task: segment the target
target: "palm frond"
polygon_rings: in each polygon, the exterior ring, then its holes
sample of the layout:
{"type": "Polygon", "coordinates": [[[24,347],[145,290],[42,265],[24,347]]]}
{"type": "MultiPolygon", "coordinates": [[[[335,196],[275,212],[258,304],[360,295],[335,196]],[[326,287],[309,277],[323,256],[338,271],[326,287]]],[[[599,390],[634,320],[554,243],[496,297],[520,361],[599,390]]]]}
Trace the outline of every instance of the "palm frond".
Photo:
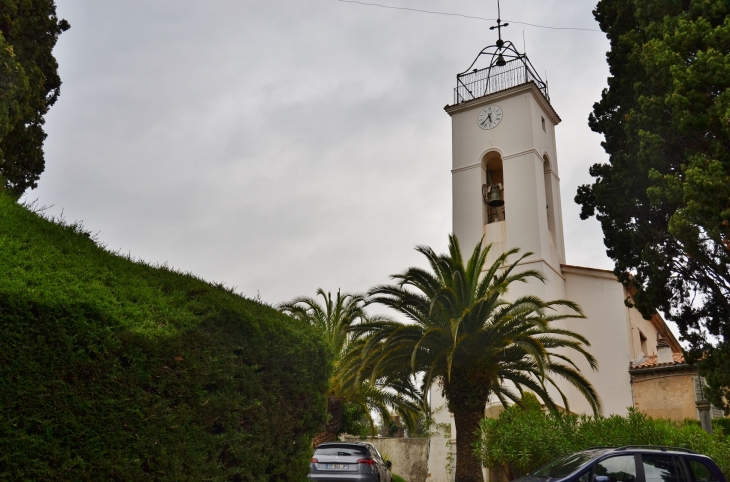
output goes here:
{"type": "MultiPolygon", "coordinates": [[[[348,377],[374,385],[383,379],[393,386],[395,381],[417,376],[423,377],[419,393],[426,393],[438,379],[448,400],[461,389],[456,384],[464,383],[486,403],[491,394],[504,403],[517,403],[525,389],[537,395],[550,410],[557,410],[560,402],[567,408],[567,398],[555,381],[563,381],[577,389],[597,411],[602,406],[594,389],[578,369],[573,357],[580,356],[595,370],[596,359],[587,351],[588,340],[578,333],[554,326],[558,321],[585,317],[578,305],[566,300],[545,301],[529,294],[510,301],[504,297],[512,283],[545,282],[545,277],[537,270],[519,270],[520,265],[533,253],[521,254],[517,248],[501,253],[490,266],[485,265],[492,246],[478,243],[467,260],[463,258],[458,239],[450,234],[447,254],[437,254],[429,246],[419,246],[415,249],[425,257],[430,269],[411,268],[392,276],[393,284],[375,286],[369,291],[367,303],[385,306],[404,316],[409,322],[391,320],[364,320],[349,327],[348,332],[357,340],[346,359],[349,365],[348,377]],[[562,400],[556,404],[550,393],[559,395],[562,400]]],[[[410,401],[416,392],[408,392],[410,401]]]]}

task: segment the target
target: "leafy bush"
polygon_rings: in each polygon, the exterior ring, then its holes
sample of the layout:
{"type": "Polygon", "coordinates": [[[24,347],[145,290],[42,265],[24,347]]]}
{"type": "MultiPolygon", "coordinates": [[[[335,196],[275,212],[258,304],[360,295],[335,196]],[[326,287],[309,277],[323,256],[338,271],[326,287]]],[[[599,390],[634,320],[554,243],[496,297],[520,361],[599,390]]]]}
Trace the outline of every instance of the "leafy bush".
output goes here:
{"type": "Polygon", "coordinates": [[[722,432],[726,436],[730,437],[730,418],[720,418],[713,420],[713,431],[717,431],[722,432]]]}
{"type": "Polygon", "coordinates": [[[330,368],[328,352],[310,328],[283,315],[272,308],[244,298],[227,289],[163,267],[154,267],[110,253],[97,245],[78,224],[52,223],[0,194],[0,459],[0,480],[198,480],[261,481],[304,480],[308,469],[311,438],[324,420],[324,400],[330,368]]]}
{"type": "Polygon", "coordinates": [[[395,474],[392,474],[392,482],[407,482],[406,480],[401,477],[395,474]]]}
{"type": "Polygon", "coordinates": [[[503,469],[510,480],[520,477],[563,455],[595,446],[652,445],[663,445],[687,448],[711,456],[725,474],[730,474],[730,437],[721,433],[710,435],[703,431],[697,424],[650,418],[630,408],[628,416],[593,417],[559,413],[544,413],[539,403],[531,394],[523,397],[523,407],[513,406],[503,411],[497,419],[485,419],[480,422],[479,439],[474,449],[484,465],[491,468],[503,469]]]}
{"type": "Polygon", "coordinates": [[[347,434],[355,437],[364,438],[375,435],[375,429],[365,408],[361,405],[349,402],[343,403],[342,418],[339,434],[347,434]]]}

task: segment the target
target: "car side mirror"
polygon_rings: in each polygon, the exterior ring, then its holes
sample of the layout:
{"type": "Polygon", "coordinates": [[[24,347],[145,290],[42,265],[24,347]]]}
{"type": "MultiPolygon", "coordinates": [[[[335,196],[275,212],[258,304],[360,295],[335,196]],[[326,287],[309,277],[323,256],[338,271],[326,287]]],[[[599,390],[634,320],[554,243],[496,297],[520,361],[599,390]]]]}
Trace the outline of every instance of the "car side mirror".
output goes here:
{"type": "Polygon", "coordinates": [[[594,482],[610,482],[610,478],[608,476],[602,475],[596,475],[594,479],[594,482]]]}
{"type": "Polygon", "coordinates": [[[389,460],[388,459],[385,463],[386,468],[389,470],[392,468],[392,462],[389,460]]]}

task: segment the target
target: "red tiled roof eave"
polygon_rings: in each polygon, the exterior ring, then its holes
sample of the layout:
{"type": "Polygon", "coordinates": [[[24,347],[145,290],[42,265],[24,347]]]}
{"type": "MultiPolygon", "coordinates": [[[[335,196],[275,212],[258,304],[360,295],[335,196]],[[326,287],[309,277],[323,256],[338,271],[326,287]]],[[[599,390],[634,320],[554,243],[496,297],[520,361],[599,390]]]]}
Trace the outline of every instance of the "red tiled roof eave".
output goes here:
{"type": "Polygon", "coordinates": [[[657,355],[652,355],[640,363],[634,365],[630,365],[629,371],[648,369],[666,368],[675,367],[687,367],[691,366],[687,364],[682,353],[672,353],[673,362],[663,363],[657,363],[657,355]]]}

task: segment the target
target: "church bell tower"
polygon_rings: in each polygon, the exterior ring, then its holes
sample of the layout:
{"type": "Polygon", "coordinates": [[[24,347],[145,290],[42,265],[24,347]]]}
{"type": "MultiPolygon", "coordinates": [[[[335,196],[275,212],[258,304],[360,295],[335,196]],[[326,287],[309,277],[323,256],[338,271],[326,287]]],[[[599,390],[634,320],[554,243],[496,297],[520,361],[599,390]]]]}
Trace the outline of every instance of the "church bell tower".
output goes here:
{"type": "Polygon", "coordinates": [[[529,251],[535,253],[524,263],[540,271],[549,279],[560,276],[560,266],[565,260],[556,147],[554,128],[561,120],[550,103],[547,83],[541,79],[525,54],[519,52],[511,42],[501,40],[501,29],[507,26],[499,20],[494,28],[500,33],[496,44],[482,50],[469,68],[457,75],[457,85],[454,91],[454,103],[444,108],[452,119],[452,155],[453,231],[459,240],[465,256],[469,256],[476,243],[483,239],[485,244],[493,244],[489,262],[508,249],[519,247],[522,253],[529,251]],[[481,68],[474,68],[481,63],[486,64],[481,68]]]}
{"type": "MultiPolygon", "coordinates": [[[[496,27],[499,36],[496,44],[482,49],[469,67],[458,76],[452,105],[444,107],[452,119],[452,176],[453,232],[459,240],[464,257],[468,258],[478,241],[493,245],[487,260],[487,267],[505,251],[514,248],[533,253],[521,263],[519,271],[533,269],[542,273],[547,282],[516,283],[504,297],[510,299],[529,294],[548,300],[566,298],[566,287],[561,267],[565,262],[565,256],[555,135],[555,127],[561,120],[550,103],[547,82],[542,80],[526,55],[518,51],[512,42],[502,40],[501,31],[506,25],[498,19],[496,27]]],[[[427,482],[447,482],[453,479],[455,427],[440,388],[433,386],[430,395],[435,430],[430,438],[427,482]]]]}

